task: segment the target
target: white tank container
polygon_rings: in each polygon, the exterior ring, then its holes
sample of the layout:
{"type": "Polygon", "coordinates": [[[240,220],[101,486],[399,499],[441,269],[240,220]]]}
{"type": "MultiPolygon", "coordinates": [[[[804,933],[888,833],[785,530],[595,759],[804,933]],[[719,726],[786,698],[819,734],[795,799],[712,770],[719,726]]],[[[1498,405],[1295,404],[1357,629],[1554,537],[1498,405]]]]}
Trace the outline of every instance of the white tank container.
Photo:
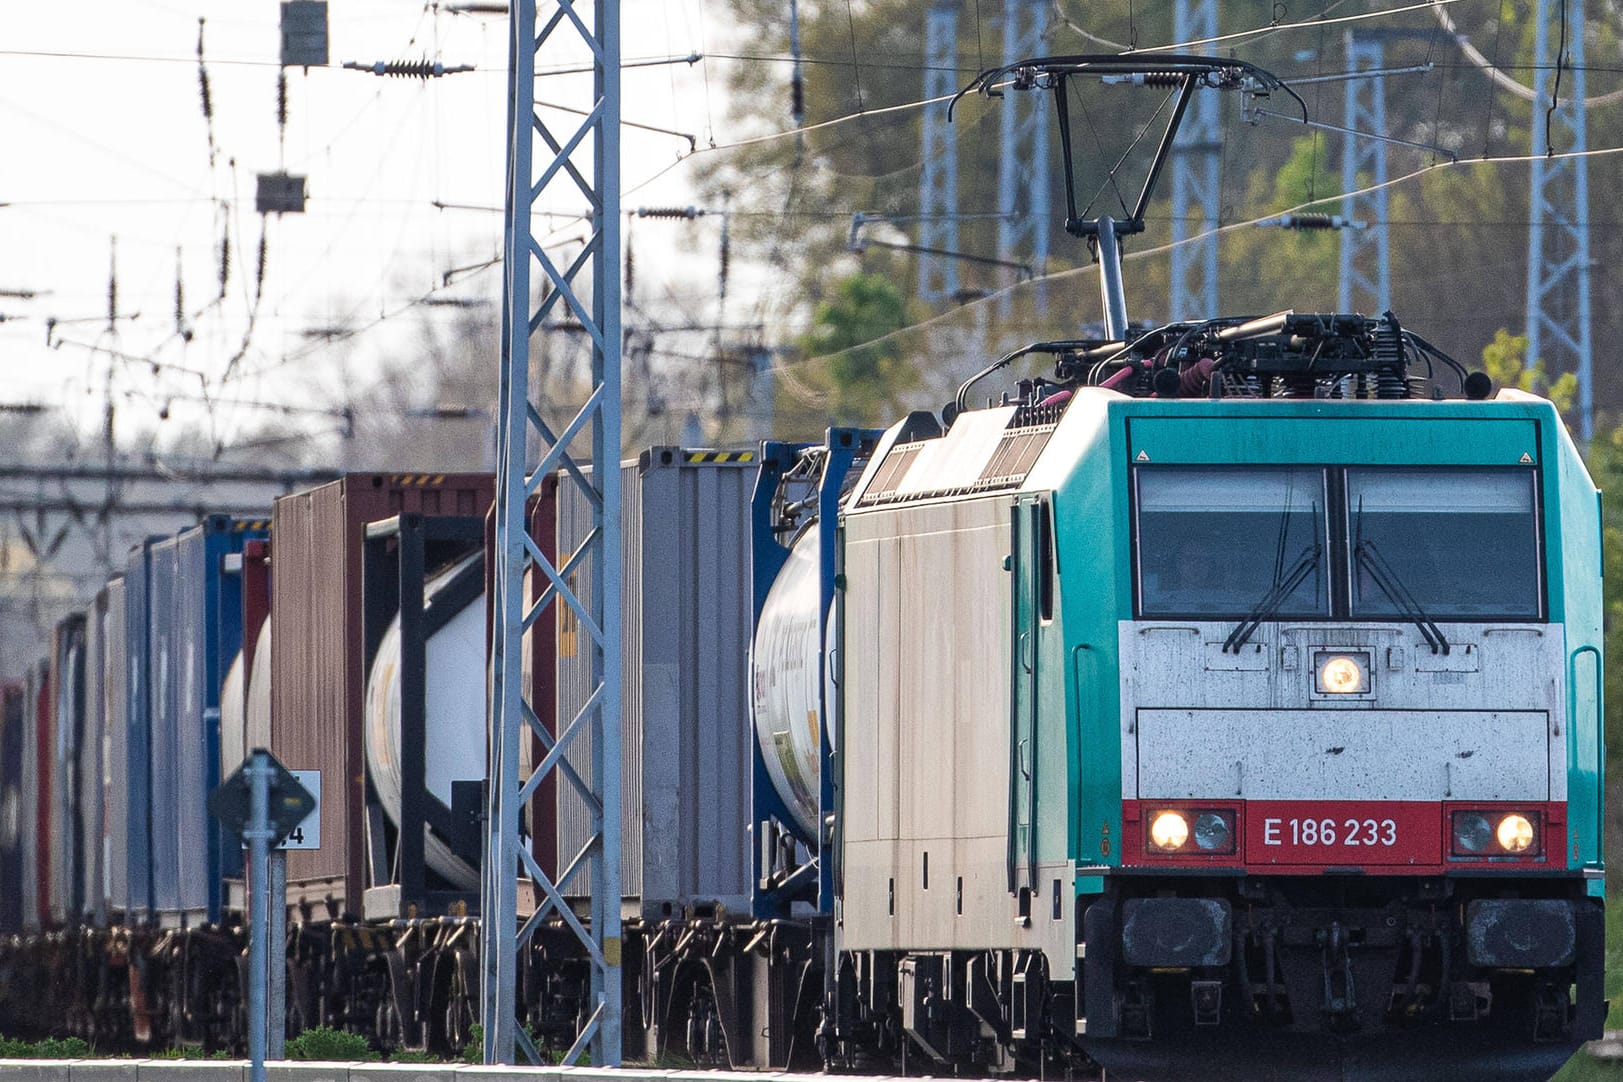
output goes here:
{"type": "MultiPolygon", "coordinates": [[[[777,791],[792,814],[803,838],[815,845],[820,833],[816,826],[820,771],[820,728],[828,723],[821,708],[819,659],[826,637],[820,616],[819,565],[819,528],[814,524],[793,544],[789,558],[771,586],[759,620],[751,653],[752,713],[762,756],[777,791]]],[[[835,746],[835,730],[829,729],[830,746],[835,746]]],[[[831,686],[825,700],[832,704],[835,700],[831,686]]]]}
{"type": "Polygon", "coordinates": [[[268,615],[261,625],[251,666],[247,666],[247,702],[245,715],[243,685],[245,664],[242,650],[234,657],[222,687],[221,700],[220,778],[228,777],[244,760],[251,749],[270,746],[270,667],[271,635],[268,615]]]}
{"type": "MultiPolygon", "coordinates": [[[[452,781],[482,779],[486,774],[485,663],[486,640],[484,593],[480,592],[427,641],[425,695],[426,785],[428,793],[448,809],[452,804],[452,781]]],[[[383,636],[368,679],[364,714],[366,758],[374,790],[389,821],[399,827],[402,786],[400,726],[400,636],[398,615],[383,636]]],[[[471,890],[479,886],[478,870],[458,857],[446,840],[425,831],[424,856],[427,866],[458,889],[471,890]]],[[[425,583],[425,604],[482,555],[474,555],[425,583]]]]}

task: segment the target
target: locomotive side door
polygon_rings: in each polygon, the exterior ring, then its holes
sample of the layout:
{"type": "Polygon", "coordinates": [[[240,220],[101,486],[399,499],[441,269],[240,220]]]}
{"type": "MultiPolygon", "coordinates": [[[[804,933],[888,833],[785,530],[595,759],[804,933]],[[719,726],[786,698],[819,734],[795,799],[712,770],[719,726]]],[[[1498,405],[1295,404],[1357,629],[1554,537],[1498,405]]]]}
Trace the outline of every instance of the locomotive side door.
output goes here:
{"type": "Polygon", "coordinates": [[[1009,891],[1028,899],[1036,884],[1036,789],[1038,690],[1038,630],[1043,614],[1047,506],[1040,496],[1021,496],[1013,507],[1011,558],[1011,649],[1010,736],[1009,891]]]}

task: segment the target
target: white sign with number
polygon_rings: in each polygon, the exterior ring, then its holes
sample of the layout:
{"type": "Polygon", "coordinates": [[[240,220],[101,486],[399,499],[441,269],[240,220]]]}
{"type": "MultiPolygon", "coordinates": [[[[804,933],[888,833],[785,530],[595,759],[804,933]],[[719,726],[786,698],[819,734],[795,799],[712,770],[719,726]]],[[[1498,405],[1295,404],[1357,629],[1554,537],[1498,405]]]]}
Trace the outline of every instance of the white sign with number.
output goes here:
{"type": "Polygon", "coordinates": [[[306,818],[293,828],[277,848],[283,850],[315,850],[321,848],[321,772],[317,770],[290,770],[290,772],[315,799],[315,806],[306,818]]]}

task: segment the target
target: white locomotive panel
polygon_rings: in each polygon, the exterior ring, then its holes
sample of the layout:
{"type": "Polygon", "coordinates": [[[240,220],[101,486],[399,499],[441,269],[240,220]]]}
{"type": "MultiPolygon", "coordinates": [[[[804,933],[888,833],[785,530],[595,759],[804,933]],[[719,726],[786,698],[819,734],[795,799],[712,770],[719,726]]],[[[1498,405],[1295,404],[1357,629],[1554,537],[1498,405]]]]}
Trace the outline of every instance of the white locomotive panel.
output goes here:
{"type": "Polygon", "coordinates": [[[1228,710],[1139,710],[1137,715],[1138,789],[1142,798],[1233,798],[1249,800],[1310,800],[1315,799],[1407,801],[1545,801],[1552,798],[1547,750],[1548,717],[1544,712],[1228,710]]]}

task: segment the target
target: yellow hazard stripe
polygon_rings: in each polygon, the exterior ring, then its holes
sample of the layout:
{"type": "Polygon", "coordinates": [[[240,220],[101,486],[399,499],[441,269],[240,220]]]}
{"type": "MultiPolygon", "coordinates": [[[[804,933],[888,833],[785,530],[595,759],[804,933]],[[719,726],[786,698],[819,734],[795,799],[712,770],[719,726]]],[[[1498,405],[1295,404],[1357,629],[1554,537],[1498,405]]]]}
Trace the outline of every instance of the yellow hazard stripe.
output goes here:
{"type": "Polygon", "coordinates": [[[438,474],[420,473],[422,474],[412,474],[394,475],[392,479],[395,484],[405,487],[418,487],[439,486],[445,482],[447,475],[442,473],[438,474]]]}
{"type": "Polygon", "coordinates": [[[692,451],[686,453],[686,462],[690,464],[701,463],[727,463],[731,462],[742,463],[752,462],[754,458],[754,451],[723,451],[719,452],[703,451],[692,451]]]}

